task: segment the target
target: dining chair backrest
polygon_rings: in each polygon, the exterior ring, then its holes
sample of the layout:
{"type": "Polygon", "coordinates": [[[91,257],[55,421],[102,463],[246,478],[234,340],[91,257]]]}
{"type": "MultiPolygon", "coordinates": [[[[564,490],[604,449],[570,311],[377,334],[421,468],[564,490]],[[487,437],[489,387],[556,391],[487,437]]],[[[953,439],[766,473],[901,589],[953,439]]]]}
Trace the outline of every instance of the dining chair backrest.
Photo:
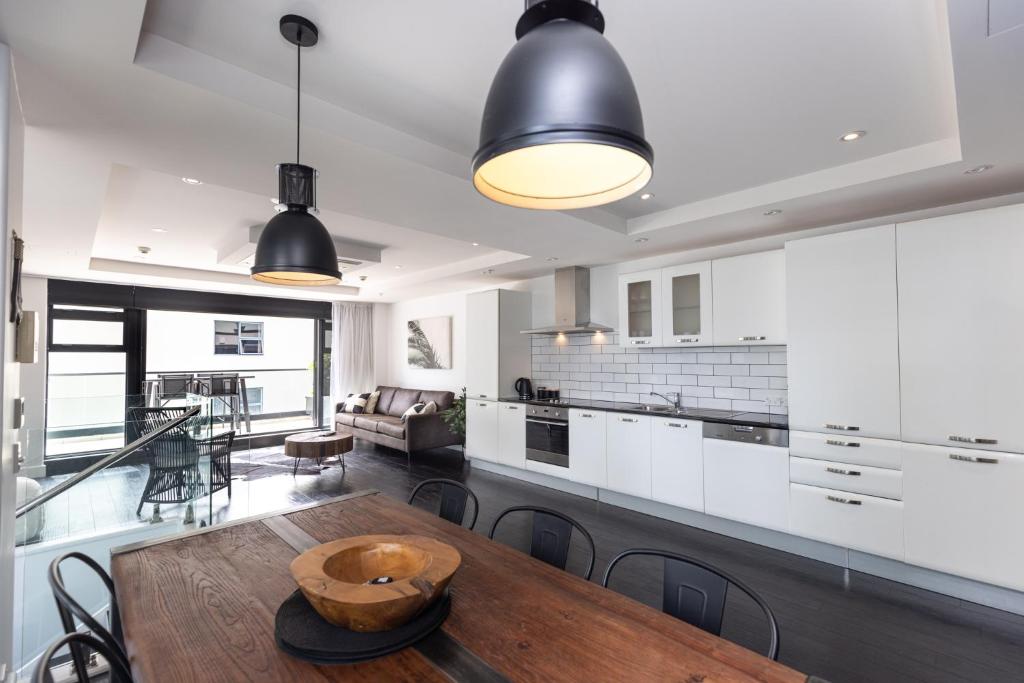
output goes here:
{"type": "Polygon", "coordinates": [[[767,655],[774,660],[778,658],[779,642],[779,631],[777,621],[771,609],[761,596],[737,578],[722,570],[701,560],[673,552],[654,549],[639,548],[622,551],[610,561],[601,584],[607,588],[614,568],[623,559],[633,556],[658,557],[664,559],[664,568],[662,592],[662,611],[715,635],[720,635],[729,586],[737,587],[754,601],[764,614],[769,625],[770,639],[767,655]]]}
{"type": "Polygon", "coordinates": [[[524,512],[532,514],[530,555],[562,570],[566,569],[572,533],[574,529],[580,533],[589,549],[589,559],[583,577],[589,580],[593,571],[596,555],[594,542],[588,531],[580,524],[569,516],[552,509],[534,506],[513,506],[502,511],[495,520],[489,533],[489,538],[493,539],[497,529],[502,520],[511,513],[524,512]]]}
{"type": "MultiPolygon", "coordinates": [[[[119,613],[113,581],[104,569],[92,558],[80,552],[70,552],[54,559],[49,566],[48,578],[56,603],[61,622],[66,634],[72,634],[77,632],[76,618],[112,651],[114,659],[126,670],[131,668],[124,650],[119,613]],[[90,610],[84,608],[68,593],[61,571],[61,565],[68,560],[76,560],[86,565],[98,576],[109,592],[111,623],[111,629],[108,630],[96,620],[90,610]]],[[[75,670],[80,680],[87,681],[86,659],[82,646],[73,642],[70,646],[75,670]]]]}
{"type": "Polygon", "coordinates": [[[440,496],[439,506],[437,512],[438,516],[448,521],[461,526],[465,518],[468,500],[472,499],[473,505],[472,514],[467,528],[471,530],[475,525],[479,510],[479,502],[474,493],[466,486],[460,482],[454,480],[441,478],[422,480],[413,490],[408,500],[409,505],[413,503],[422,490],[428,487],[433,488],[439,488],[440,496]]]}
{"type": "MultiPolygon", "coordinates": [[[[54,683],[50,670],[51,662],[56,653],[64,647],[69,647],[72,653],[90,650],[99,654],[107,660],[110,668],[110,679],[112,683],[131,683],[132,679],[130,671],[111,648],[101,640],[91,635],[84,633],[73,633],[64,635],[49,646],[40,657],[36,665],[32,679],[32,683],[54,683]]],[[[76,668],[76,678],[79,683],[89,683],[90,679],[87,674],[83,678],[83,673],[76,668]]]]}

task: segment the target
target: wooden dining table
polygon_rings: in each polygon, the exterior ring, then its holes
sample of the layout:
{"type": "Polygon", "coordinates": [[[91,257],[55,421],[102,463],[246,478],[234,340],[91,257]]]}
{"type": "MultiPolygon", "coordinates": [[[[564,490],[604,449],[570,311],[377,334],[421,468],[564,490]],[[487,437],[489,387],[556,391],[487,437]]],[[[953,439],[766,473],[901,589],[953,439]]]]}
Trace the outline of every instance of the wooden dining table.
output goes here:
{"type": "Polygon", "coordinates": [[[367,490],[315,504],[114,549],[111,565],[127,651],[137,682],[257,681],[680,681],[709,683],[723,681],[805,682],[809,677],[750,650],[703,631],[599,585],[535,560],[526,554],[379,493],[367,490]],[[299,553],[320,543],[363,534],[415,534],[434,537],[457,548],[463,560],[450,585],[451,611],[441,628],[404,651],[358,664],[320,666],[293,658],[276,647],[274,634],[275,612],[296,587],[288,566],[299,553]]]}

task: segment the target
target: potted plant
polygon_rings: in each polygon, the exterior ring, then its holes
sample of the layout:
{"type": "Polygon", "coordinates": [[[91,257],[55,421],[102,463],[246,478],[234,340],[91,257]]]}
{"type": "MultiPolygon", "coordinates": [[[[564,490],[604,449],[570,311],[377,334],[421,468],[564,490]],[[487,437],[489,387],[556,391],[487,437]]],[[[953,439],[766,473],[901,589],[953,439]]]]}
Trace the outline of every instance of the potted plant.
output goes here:
{"type": "Polygon", "coordinates": [[[460,395],[453,402],[452,406],[441,413],[443,420],[452,432],[460,437],[463,446],[465,442],[466,424],[466,403],[467,397],[466,388],[462,387],[460,395]]]}

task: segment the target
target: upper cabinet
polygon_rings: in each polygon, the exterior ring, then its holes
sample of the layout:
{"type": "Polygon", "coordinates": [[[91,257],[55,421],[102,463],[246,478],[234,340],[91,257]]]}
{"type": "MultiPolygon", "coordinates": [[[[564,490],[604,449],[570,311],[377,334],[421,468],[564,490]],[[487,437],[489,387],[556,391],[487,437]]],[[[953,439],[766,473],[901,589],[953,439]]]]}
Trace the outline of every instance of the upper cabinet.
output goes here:
{"type": "Polygon", "coordinates": [[[496,400],[499,396],[514,394],[514,381],[520,377],[530,377],[532,368],[530,335],[521,334],[522,330],[530,328],[532,315],[530,293],[496,289],[467,295],[466,374],[467,394],[469,398],[496,400]]]}
{"type": "Polygon", "coordinates": [[[717,346],[734,345],[780,345],[786,343],[786,268],[785,251],[781,249],[712,261],[713,344],[717,346]]]}
{"type": "Polygon", "coordinates": [[[858,436],[898,439],[900,435],[900,404],[895,225],[885,226],[787,242],[786,253],[789,400],[790,426],[795,430],[825,433],[850,433],[858,436]]]}
{"type": "Polygon", "coordinates": [[[662,270],[654,270],[620,276],[619,289],[620,324],[620,337],[622,345],[638,345],[657,346],[661,345],[662,327],[662,270]]]}
{"type": "Polygon", "coordinates": [[[667,268],[661,271],[662,283],[661,287],[662,309],[662,346],[669,347],[711,345],[712,323],[711,261],[702,262],[667,268]]]}
{"type": "Polygon", "coordinates": [[[1019,350],[1024,333],[1024,206],[1012,206],[900,224],[896,230],[898,277],[902,436],[904,441],[1024,453],[1024,428],[1021,424],[1020,387],[1024,386],[1024,357],[1019,350]]]}

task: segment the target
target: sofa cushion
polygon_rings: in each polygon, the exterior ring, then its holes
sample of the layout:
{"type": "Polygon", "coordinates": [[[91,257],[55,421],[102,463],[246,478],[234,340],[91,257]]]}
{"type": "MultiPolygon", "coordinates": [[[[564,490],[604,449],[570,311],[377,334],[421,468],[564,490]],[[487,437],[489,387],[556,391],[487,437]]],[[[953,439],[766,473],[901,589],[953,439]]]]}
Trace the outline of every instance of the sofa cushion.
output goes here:
{"type": "Polygon", "coordinates": [[[454,401],[454,396],[453,392],[447,391],[422,391],[419,398],[420,402],[428,403],[432,401],[436,404],[438,412],[442,412],[450,408],[454,401]]]}
{"type": "Polygon", "coordinates": [[[398,439],[405,439],[406,431],[406,425],[402,423],[401,418],[389,417],[377,422],[377,429],[378,433],[398,439]]]}
{"type": "Polygon", "coordinates": [[[387,416],[375,415],[362,415],[356,416],[354,423],[354,427],[372,432],[377,432],[377,423],[387,416]]]}
{"type": "Polygon", "coordinates": [[[408,409],[419,401],[421,391],[414,389],[400,389],[396,390],[392,401],[387,412],[388,416],[401,417],[408,409]]]}
{"type": "Polygon", "coordinates": [[[369,393],[361,394],[349,394],[345,400],[341,411],[345,413],[362,414],[365,412],[373,412],[366,410],[368,400],[371,394],[369,393]]]}
{"type": "Polygon", "coordinates": [[[381,392],[374,410],[375,413],[387,415],[392,401],[397,388],[388,386],[378,386],[376,390],[381,392]]]}
{"type": "Polygon", "coordinates": [[[347,426],[352,426],[356,417],[358,417],[355,414],[340,412],[335,415],[335,423],[347,426]]]}

